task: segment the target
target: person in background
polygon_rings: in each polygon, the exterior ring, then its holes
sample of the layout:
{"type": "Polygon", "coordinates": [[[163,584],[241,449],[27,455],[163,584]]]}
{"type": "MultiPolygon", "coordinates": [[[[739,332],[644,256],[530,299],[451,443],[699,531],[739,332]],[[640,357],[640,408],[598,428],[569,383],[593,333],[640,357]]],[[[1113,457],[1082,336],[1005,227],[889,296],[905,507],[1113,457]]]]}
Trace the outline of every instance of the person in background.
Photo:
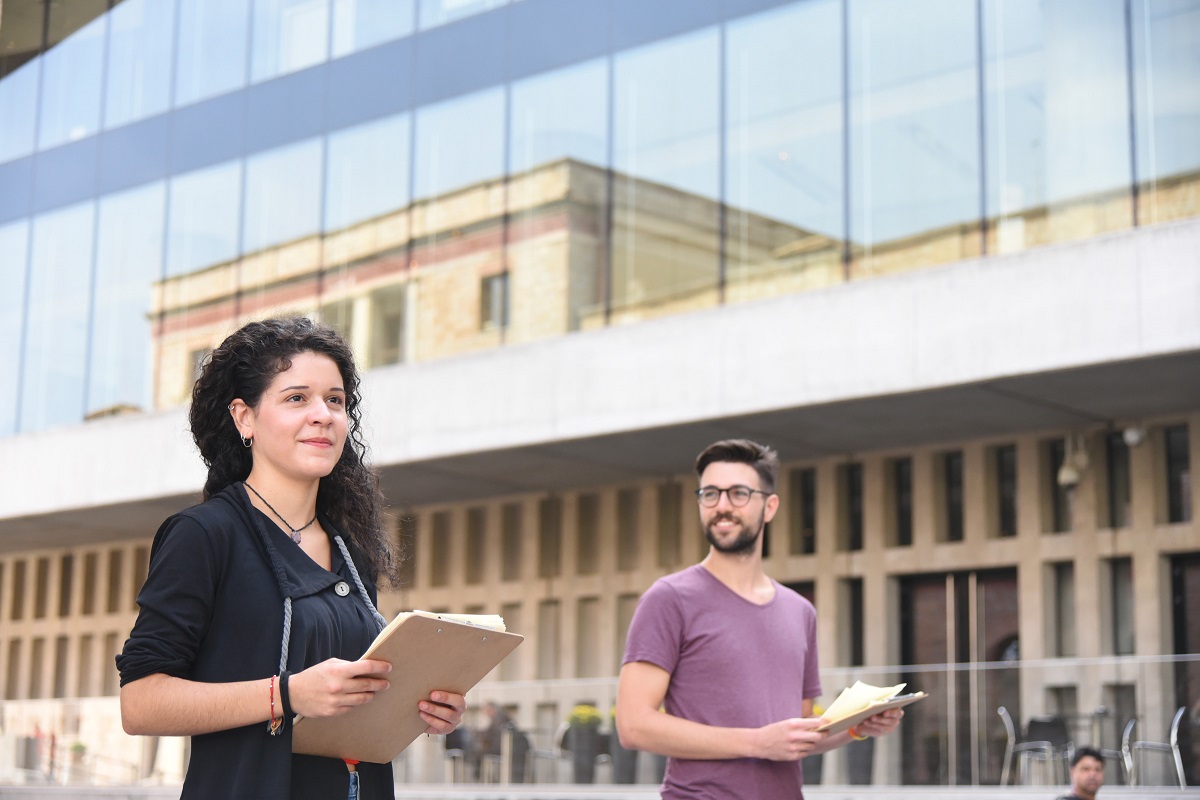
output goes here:
{"type": "Polygon", "coordinates": [[[630,625],[617,691],[617,727],[622,746],[669,756],[661,791],[662,800],[796,800],[802,796],[801,758],[895,730],[903,713],[899,709],[876,714],[849,731],[831,735],[816,730],[823,720],[813,715],[813,700],[822,693],[818,670],[815,610],[807,600],[765,575],[762,558],[762,533],[780,505],[775,491],[778,458],[774,451],[748,439],[717,441],[699,454],[695,467],[699,480],[697,495],[702,526],[710,547],[703,562],[656,581],[641,598],[630,625]]]}
{"type": "MultiPolygon", "coordinates": [[[[194,386],[189,418],[192,435],[208,471],[201,503],[167,518],[154,537],[148,576],[138,596],[139,614],[117,662],[121,677],[120,701],[123,726],[132,735],[192,736],[192,750],[181,798],[240,798],[258,800],[389,800],[395,796],[391,766],[292,754],[292,716],[336,716],[368,702],[404,675],[377,676],[391,671],[388,662],[358,659],[385,624],[376,607],[378,581],[395,582],[396,572],[382,518],[382,498],[375,473],[366,466],[360,423],[359,377],[349,347],[333,329],[301,317],[252,322],[231,335],[208,357],[194,386]]],[[[447,734],[460,723],[466,702],[461,694],[436,690],[415,709],[432,734],[447,734]]]]}
{"type": "Polygon", "coordinates": [[[1104,781],[1105,764],[1102,753],[1094,747],[1084,746],[1076,749],[1070,763],[1071,790],[1068,794],[1060,795],[1056,800],[1094,800],[1104,781]]]}

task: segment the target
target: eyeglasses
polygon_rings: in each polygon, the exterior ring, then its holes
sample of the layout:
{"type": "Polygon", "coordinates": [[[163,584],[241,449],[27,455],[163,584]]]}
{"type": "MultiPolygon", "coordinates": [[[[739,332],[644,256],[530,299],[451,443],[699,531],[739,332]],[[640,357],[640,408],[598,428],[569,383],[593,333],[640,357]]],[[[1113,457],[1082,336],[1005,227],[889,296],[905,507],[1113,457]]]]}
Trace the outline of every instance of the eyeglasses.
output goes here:
{"type": "Polygon", "coordinates": [[[708,508],[714,507],[719,503],[722,492],[727,495],[731,504],[735,507],[742,507],[748,504],[755,493],[762,494],[768,496],[773,493],[744,486],[736,485],[725,489],[714,487],[702,487],[695,492],[702,506],[708,508]]]}

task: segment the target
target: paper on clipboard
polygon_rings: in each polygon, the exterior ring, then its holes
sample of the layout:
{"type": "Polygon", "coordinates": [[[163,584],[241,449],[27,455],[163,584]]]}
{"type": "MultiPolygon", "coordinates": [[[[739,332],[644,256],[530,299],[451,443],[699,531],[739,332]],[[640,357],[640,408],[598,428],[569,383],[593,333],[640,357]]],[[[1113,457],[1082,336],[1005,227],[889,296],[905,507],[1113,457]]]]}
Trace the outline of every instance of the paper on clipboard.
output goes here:
{"type": "Polygon", "coordinates": [[[828,721],[816,730],[835,733],[847,730],[874,715],[892,708],[900,708],[927,697],[923,691],[902,695],[898,693],[907,685],[901,684],[890,687],[878,687],[856,681],[854,685],[844,690],[825,711],[822,716],[828,721]]]}
{"type": "Polygon", "coordinates": [[[393,670],[385,676],[391,686],[368,703],[335,717],[298,717],[293,724],[292,752],[380,763],[390,762],[429,726],[419,717],[418,706],[434,689],[466,694],[523,641],[523,636],[498,628],[472,624],[470,615],[440,615],[418,611],[402,613],[381,632],[362,657],[391,662],[393,670]]]}

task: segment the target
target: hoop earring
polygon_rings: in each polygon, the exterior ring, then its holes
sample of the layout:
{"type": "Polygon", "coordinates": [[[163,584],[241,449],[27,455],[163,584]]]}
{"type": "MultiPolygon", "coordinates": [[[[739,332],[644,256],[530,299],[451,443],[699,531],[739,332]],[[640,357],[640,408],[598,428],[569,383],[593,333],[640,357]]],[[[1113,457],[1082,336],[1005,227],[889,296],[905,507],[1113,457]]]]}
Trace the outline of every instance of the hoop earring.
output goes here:
{"type": "Polygon", "coordinates": [[[239,433],[239,436],[245,448],[251,448],[253,441],[253,437],[249,437],[249,438],[242,436],[239,433]]]}

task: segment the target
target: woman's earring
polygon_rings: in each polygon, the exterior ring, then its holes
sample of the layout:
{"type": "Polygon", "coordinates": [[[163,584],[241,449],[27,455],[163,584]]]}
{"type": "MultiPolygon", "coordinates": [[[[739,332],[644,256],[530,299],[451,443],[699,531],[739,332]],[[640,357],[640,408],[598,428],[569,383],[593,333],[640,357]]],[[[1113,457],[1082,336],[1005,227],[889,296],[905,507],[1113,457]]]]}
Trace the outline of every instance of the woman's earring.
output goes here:
{"type": "Polygon", "coordinates": [[[245,448],[251,448],[253,441],[253,437],[249,437],[249,438],[239,435],[245,448]]]}

